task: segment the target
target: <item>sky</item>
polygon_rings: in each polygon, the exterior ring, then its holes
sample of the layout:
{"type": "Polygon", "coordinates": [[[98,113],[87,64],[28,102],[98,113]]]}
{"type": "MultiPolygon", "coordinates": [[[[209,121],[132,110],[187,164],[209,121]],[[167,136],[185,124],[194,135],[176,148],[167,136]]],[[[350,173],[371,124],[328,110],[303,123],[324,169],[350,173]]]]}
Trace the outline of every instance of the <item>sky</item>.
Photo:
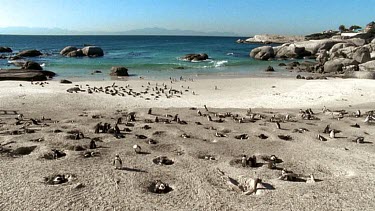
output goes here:
{"type": "Polygon", "coordinates": [[[214,31],[231,32],[244,36],[267,33],[272,34],[291,34],[302,35],[330,29],[337,29],[339,25],[343,24],[347,26],[355,25],[364,26],[368,23],[375,20],[375,0],[0,0],[0,33],[2,27],[34,27],[57,28],[80,31],[94,31],[115,32],[154,27],[170,29],[192,30],[206,32],[214,31]]]}

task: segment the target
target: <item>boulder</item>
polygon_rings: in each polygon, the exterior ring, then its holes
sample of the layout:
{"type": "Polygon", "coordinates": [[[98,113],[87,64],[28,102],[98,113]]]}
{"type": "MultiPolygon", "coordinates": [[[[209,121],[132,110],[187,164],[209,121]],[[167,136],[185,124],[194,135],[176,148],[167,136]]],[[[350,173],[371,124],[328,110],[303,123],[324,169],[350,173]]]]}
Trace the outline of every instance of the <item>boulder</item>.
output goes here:
{"type": "Polygon", "coordinates": [[[254,48],[250,53],[250,57],[260,60],[267,60],[274,57],[275,56],[274,51],[274,49],[270,46],[261,46],[263,47],[254,48]]]}
{"type": "Polygon", "coordinates": [[[371,61],[369,61],[365,63],[359,65],[359,70],[362,71],[375,71],[375,60],[371,61]]]}
{"type": "Polygon", "coordinates": [[[34,70],[14,69],[7,69],[5,70],[0,70],[0,81],[3,80],[8,80],[27,81],[43,81],[56,75],[55,74],[55,73],[50,71],[34,70]]]}
{"type": "Polygon", "coordinates": [[[354,60],[350,59],[343,58],[339,58],[337,59],[331,60],[326,62],[324,65],[324,72],[327,73],[341,72],[343,71],[343,67],[346,66],[350,65],[354,65],[358,64],[358,62],[354,60]]]}
{"type": "Polygon", "coordinates": [[[129,76],[128,73],[128,69],[126,67],[120,66],[116,66],[118,67],[113,67],[112,66],[110,75],[113,76],[129,76]]]}
{"type": "Polygon", "coordinates": [[[11,53],[12,51],[12,49],[8,47],[4,47],[0,46],[0,53],[11,53]]]}
{"type": "Polygon", "coordinates": [[[345,42],[341,40],[339,40],[324,39],[322,40],[312,40],[300,42],[293,43],[297,46],[295,47],[304,47],[306,51],[308,51],[313,55],[314,55],[320,50],[324,50],[329,51],[335,44],[345,42]]]}
{"type": "Polygon", "coordinates": [[[292,44],[288,45],[284,45],[281,47],[277,49],[277,51],[276,52],[274,47],[274,52],[275,50],[276,54],[275,56],[279,58],[304,58],[302,57],[311,55],[311,53],[307,51],[306,52],[304,47],[297,47],[296,45],[292,44]]]}
{"type": "Polygon", "coordinates": [[[81,49],[79,49],[75,51],[72,51],[66,54],[66,56],[71,57],[83,57],[84,55],[81,49]]]}
{"type": "Polygon", "coordinates": [[[76,47],[72,46],[68,46],[66,47],[60,51],[61,56],[62,55],[66,55],[71,52],[74,51],[78,50],[76,47]]]}
{"type": "Polygon", "coordinates": [[[83,48],[82,47],[82,51],[84,55],[91,57],[100,57],[104,55],[104,54],[103,50],[99,47],[95,46],[88,46],[83,48]]]}
{"type": "Polygon", "coordinates": [[[203,61],[208,59],[209,58],[207,54],[203,53],[199,54],[188,54],[182,57],[181,58],[181,59],[191,61],[203,61]]]}
{"type": "Polygon", "coordinates": [[[366,44],[366,40],[365,39],[357,38],[353,38],[346,40],[348,43],[353,44],[356,46],[362,46],[366,44]]]}
{"type": "Polygon", "coordinates": [[[60,83],[65,84],[71,84],[72,82],[68,80],[64,79],[60,80],[60,83]]]}
{"type": "Polygon", "coordinates": [[[375,44],[375,38],[373,39],[372,39],[371,43],[374,44],[375,44]]]}
{"type": "Polygon", "coordinates": [[[365,63],[371,60],[371,57],[369,49],[364,47],[359,47],[354,53],[352,57],[355,60],[359,63],[365,63]]]}
{"type": "Polygon", "coordinates": [[[27,62],[23,64],[22,69],[33,70],[43,70],[43,69],[39,64],[39,63],[32,61],[27,61],[27,62]]]}
{"type": "Polygon", "coordinates": [[[267,72],[274,72],[275,71],[273,67],[272,66],[268,66],[265,70],[267,72]]]}
{"type": "Polygon", "coordinates": [[[24,50],[26,51],[22,51],[17,54],[17,56],[24,57],[36,57],[42,55],[42,53],[40,51],[36,50],[24,50]]]}

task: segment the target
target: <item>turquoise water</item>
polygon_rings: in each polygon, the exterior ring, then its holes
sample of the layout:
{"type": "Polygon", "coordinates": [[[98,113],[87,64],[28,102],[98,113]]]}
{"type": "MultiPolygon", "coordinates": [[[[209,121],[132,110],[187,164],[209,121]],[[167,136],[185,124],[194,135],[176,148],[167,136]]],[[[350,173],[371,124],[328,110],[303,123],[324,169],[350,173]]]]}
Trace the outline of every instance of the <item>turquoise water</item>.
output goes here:
{"type": "MultiPolygon", "coordinates": [[[[26,36],[0,35],[0,46],[8,46],[12,48],[14,53],[28,49],[36,49],[41,51],[46,56],[31,59],[44,65],[44,69],[56,72],[58,75],[57,79],[62,78],[68,78],[98,80],[108,80],[112,78],[108,75],[112,66],[124,66],[128,68],[131,75],[152,78],[159,78],[185,76],[195,76],[199,75],[214,76],[220,75],[235,76],[257,74],[261,75],[266,66],[278,62],[267,62],[254,60],[249,57],[249,52],[254,48],[260,46],[257,44],[237,44],[235,41],[239,38],[231,37],[205,37],[183,36],[26,36]],[[96,58],[67,58],[59,55],[60,50],[69,45],[75,46],[81,48],[85,44],[96,45],[101,47],[104,51],[104,57],[96,58]],[[207,53],[210,58],[208,61],[198,62],[193,62],[183,61],[178,58],[189,53],[207,53]],[[90,74],[95,70],[100,70],[103,74],[90,74]],[[184,69],[175,69],[183,66],[184,69]]],[[[5,59],[0,59],[0,68],[10,68],[13,66],[5,59]]]]}

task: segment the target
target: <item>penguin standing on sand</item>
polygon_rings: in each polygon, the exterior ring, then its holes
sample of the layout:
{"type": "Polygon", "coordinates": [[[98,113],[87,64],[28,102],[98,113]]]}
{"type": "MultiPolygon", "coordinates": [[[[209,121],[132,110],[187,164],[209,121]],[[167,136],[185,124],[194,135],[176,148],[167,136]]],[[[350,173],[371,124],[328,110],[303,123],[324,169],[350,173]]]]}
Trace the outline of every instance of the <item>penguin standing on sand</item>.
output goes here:
{"type": "Polygon", "coordinates": [[[118,154],[117,153],[113,162],[113,164],[115,167],[115,169],[121,169],[122,167],[122,161],[118,154]]]}

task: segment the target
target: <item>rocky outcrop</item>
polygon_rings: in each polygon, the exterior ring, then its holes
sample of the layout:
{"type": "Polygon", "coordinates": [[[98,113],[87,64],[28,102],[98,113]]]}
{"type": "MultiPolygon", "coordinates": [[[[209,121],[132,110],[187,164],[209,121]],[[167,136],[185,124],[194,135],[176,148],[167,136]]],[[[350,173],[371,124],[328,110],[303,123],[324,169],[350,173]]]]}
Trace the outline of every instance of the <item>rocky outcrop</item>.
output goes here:
{"type": "Polygon", "coordinates": [[[4,47],[0,46],[0,53],[11,53],[12,51],[12,49],[8,47],[4,47]]]}
{"type": "Polygon", "coordinates": [[[55,73],[54,73],[50,71],[34,70],[14,69],[7,69],[5,70],[0,70],[0,81],[4,80],[8,80],[27,81],[44,81],[55,76],[55,73]]]}
{"type": "Polygon", "coordinates": [[[24,57],[36,57],[42,55],[42,53],[40,51],[36,50],[24,50],[26,51],[22,51],[17,54],[17,56],[24,57]]]}
{"type": "Polygon", "coordinates": [[[77,51],[78,49],[76,47],[72,46],[68,46],[66,47],[60,51],[61,56],[62,55],[66,55],[65,56],[71,52],[73,51],[77,51]]]}
{"type": "Polygon", "coordinates": [[[100,57],[104,55],[104,54],[103,50],[99,47],[95,46],[88,46],[83,48],[82,47],[82,51],[85,56],[92,57],[100,57]]]}
{"type": "Polygon", "coordinates": [[[246,39],[244,42],[247,43],[257,43],[268,44],[275,43],[279,44],[297,42],[302,41],[306,38],[303,36],[295,36],[277,35],[264,34],[262,35],[255,35],[254,37],[246,39]]]}
{"type": "Polygon", "coordinates": [[[181,58],[181,59],[189,61],[203,61],[208,59],[209,58],[207,54],[203,53],[199,54],[188,54],[182,57],[181,58]]]}
{"type": "Polygon", "coordinates": [[[340,32],[327,32],[325,33],[316,33],[308,35],[305,36],[305,39],[308,40],[316,40],[327,39],[331,38],[339,33],[340,32]]]}
{"type": "Polygon", "coordinates": [[[43,70],[42,68],[39,64],[39,63],[32,61],[27,61],[27,62],[23,64],[22,69],[33,70],[43,70]]]}
{"type": "Polygon", "coordinates": [[[274,49],[270,46],[261,46],[263,47],[254,48],[250,53],[250,57],[260,60],[267,60],[271,58],[274,58],[275,54],[274,53],[274,49]]]}
{"type": "Polygon", "coordinates": [[[113,76],[129,76],[128,71],[129,70],[125,67],[121,66],[115,66],[117,67],[113,67],[112,66],[110,75],[113,76]]]}
{"type": "Polygon", "coordinates": [[[97,46],[87,46],[81,49],[79,49],[73,46],[68,46],[66,47],[60,51],[60,54],[69,57],[81,57],[85,56],[92,57],[99,57],[104,56],[104,52],[103,52],[102,48],[101,48],[97,46]]]}

